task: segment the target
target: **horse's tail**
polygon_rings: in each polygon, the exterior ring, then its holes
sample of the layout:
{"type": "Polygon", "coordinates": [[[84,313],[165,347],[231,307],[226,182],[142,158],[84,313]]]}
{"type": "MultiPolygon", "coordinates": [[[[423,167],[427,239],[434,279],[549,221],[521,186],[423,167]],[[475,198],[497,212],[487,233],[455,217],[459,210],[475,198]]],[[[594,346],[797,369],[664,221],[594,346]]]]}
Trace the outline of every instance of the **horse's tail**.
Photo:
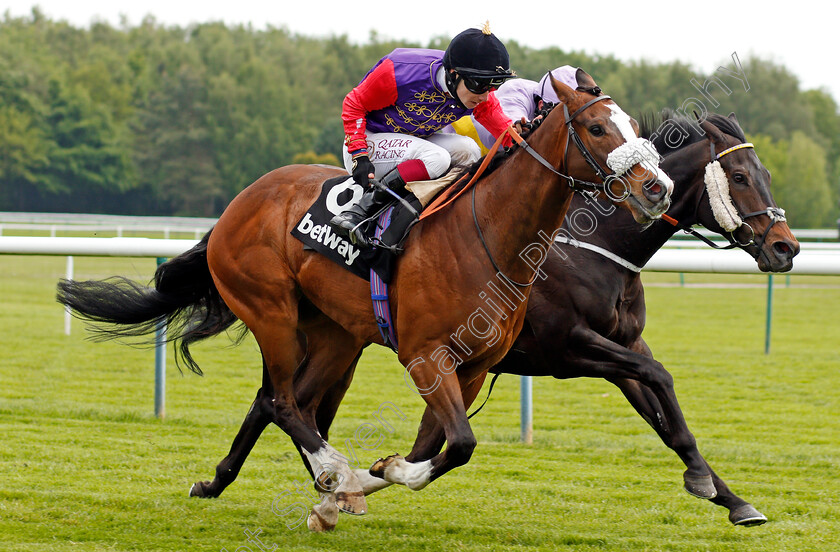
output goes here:
{"type": "MultiPolygon", "coordinates": [[[[72,309],[74,316],[86,321],[98,340],[145,336],[153,333],[163,324],[167,324],[167,341],[174,341],[176,345],[176,362],[182,359],[189,369],[198,374],[202,373],[189,351],[189,346],[196,342],[223,332],[236,322],[237,318],[223,301],[212,279],[207,262],[207,245],[211,230],[192,249],[158,266],[154,276],[154,287],[148,287],[123,277],[115,277],[99,281],[87,281],[59,280],[57,300],[72,309]]],[[[243,330],[237,339],[241,341],[247,330],[243,330]]]]}

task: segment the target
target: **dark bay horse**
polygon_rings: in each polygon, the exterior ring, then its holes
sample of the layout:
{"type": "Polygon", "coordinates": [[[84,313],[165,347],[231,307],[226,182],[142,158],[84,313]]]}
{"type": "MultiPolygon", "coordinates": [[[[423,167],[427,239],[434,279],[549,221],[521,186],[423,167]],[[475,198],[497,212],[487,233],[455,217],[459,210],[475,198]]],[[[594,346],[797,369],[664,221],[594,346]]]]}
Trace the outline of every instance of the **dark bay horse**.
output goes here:
{"type": "MultiPolygon", "coordinates": [[[[503,358],[521,329],[536,267],[547,256],[545,242],[559,229],[578,181],[600,181],[600,190],[620,203],[640,223],[649,223],[668,209],[671,181],[645,158],[629,163],[615,158],[638,151],[628,147],[637,135],[627,116],[580,70],[577,91],[553,80],[553,85],[565,108],[553,110],[529,138],[530,148],[543,157],[544,164],[523,148],[516,151],[455,202],[413,228],[389,289],[399,344],[399,360],[438,421],[448,444],[446,450],[417,462],[395,457],[379,463],[378,469],[388,480],[419,489],[469,459],[476,444],[465,410],[475,394],[464,390],[481,387],[488,369],[503,358]],[[481,290],[490,284],[509,286],[519,300],[508,313],[486,312],[481,290]],[[620,166],[626,172],[617,179],[601,167],[620,166]]],[[[140,287],[128,281],[60,282],[58,300],[89,320],[116,324],[111,335],[143,335],[159,320],[173,322],[187,366],[199,370],[186,349],[191,342],[222,332],[238,318],[253,334],[263,357],[263,386],[249,414],[281,427],[302,451],[318,483],[338,508],[351,513],[366,512],[362,485],[343,457],[317,433],[314,407],[302,415],[297,403],[308,404],[296,386],[315,396],[342,380],[366,344],[383,342],[372,315],[369,284],[301,245],[290,233],[320,192],[321,182],[345,172],[323,167],[290,165],[263,176],[234,199],[214,227],[195,248],[159,267],[153,288],[140,287]],[[310,370],[310,365],[332,369],[310,370]]],[[[244,426],[236,440],[249,450],[262,428],[244,426]]],[[[308,523],[314,531],[333,527],[335,522],[316,513],[308,523]]],[[[212,495],[214,490],[199,485],[192,494],[212,495]]],[[[222,471],[234,477],[237,466],[225,466],[222,471]]]]}
{"type": "MultiPolygon", "coordinates": [[[[533,285],[524,326],[510,351],[490,372],[535,376],[552,376],[559,379],[582,377],[604,378],[619,387],[630,403],[686,465],[684,480],[687,492],[728,508],[730,521],[736,525],[760,525],[767,517],[731,491],[700,454],[674,394],[672,377],[653,355],[641,335],[645,324],[645,304],[640,269],[677,230],[673,224],[659,220],[643,231],[623,212],[585,196],[575,196],[570,208],[572,222],[579,209],[585,209],[596,224],[575,230],[574,224],[564,224],[566,231],[542,268],[547,277],[533,285]]],[[[669,216],[686,228],[696,223],[730,238],[755,259],[761,271],[789,271],[799,246],[770,194],[770,175],[744,137],[734,114],[727,117],[711,114],[699,130],[696,123],[683,119],[667,118],[670,138],[663,133],[652,140],[665,157],[661,167],[673,178],[675,185],[669,216]],[[710,199],[709,169],[717,159],[729,183],[728,191],[739,225],[731,229],[731,220],[718,221],[712,204],[727,198],[710,199]],[[684,138],[675,144],[672,137],[680,135],[684,138]]],[[[446,437],[427,408],[413,456],[426,458],[442,447],[446,437]]],[[[317,416],[321,433],[325,436],[355,370],[354,362],[342,382],[334,386],[320,403],[317,416]]],[[[359,472],[366,494],[389,485],[359,472]]],[[[642,135],[650,134],[656,126],[650,121],[642,135]]]]}
{"type": "MultiPolygon", "coordinates": [[[[686,464],[685,487],[689,493],[728,508],[730,521],[738,526],[764,524],[766,517],[730,490],[700,454],[674,394],[672,377],[654,357],[641,335],[645,324],[644,290],[638,270],[624,266],[592,250],[571,244],[558,244],[557,254],[551,255],[544,268],[549,277],[534,288],[530,297],[526,324],[510,353],[492,370],[499,373],[551,376],[561,379],[580,377],[602,377],[619,387],[630,403],[674,452],[686,464]]],[[[751,146],[738,148],[747,141],[733,113],[728,118],[712,114],[703,125],[705,140],[687,120],[671,119],[688,137],[679,148],[669,147],[663,136],[653,141],[665,156],[663,167],[675,181],[672,206],[667,214],[686,228],[696,223],[727,237],[755,258],[761,271],[788,272],[800,248],[770,193],[770,175],[751,146]],[[709,191],[710,164],[717,158],[723,170],[739,225],[727,232],[722,226],[721,215],[714,213],[715,193],[709,191]]],[[[600,225],[589,237],[578,236],[579,241],[600,247],[641,268],[677,230],[676,226],[659,220],[642,232],[628,225],[624,213],[607,214],[592,208],[600,225]]]]}

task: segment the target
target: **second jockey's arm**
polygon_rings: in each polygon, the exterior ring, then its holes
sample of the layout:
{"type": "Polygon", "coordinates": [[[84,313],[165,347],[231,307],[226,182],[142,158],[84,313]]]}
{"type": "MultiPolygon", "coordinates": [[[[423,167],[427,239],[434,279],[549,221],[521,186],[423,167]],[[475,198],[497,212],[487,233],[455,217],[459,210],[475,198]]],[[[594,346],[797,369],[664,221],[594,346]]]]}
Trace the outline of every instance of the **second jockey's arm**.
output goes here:
{"type": "MultiPolygon", "coordinates": [[[[493,136],[498,137],[512,124],[512,120],[504,113],[499,102],[494,93],[490,92],[486,101],[479,104],[473,111],[476,120],[488,130],[493,136]]],[[[502,144],[505,148],[511,146],[513,142],[511,136],[506,135],[502,144]]]]}
{"type": "Polygon", "coordinates": [[[397,99],[397,87],[392,60],[385,60],[380,64],[357,86],[345,97],[343,104],[342,117],[345,134],[345,141],[349,153],[354,157],[361,155],[367,155],[366,136],[366,116],[369,112],[384,108],[395,103],[397,99]]]}

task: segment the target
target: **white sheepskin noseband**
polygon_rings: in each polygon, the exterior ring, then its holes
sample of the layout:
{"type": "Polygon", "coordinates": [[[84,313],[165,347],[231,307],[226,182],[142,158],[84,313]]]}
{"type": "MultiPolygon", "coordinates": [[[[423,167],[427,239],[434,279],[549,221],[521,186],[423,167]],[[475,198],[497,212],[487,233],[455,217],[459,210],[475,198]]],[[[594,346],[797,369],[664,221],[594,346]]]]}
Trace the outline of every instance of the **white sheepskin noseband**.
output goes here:
{"type": "Polygon", "coordinates": [[[725,231],[732,232],[743,224],[743,220],[739,214],[732,200],[729,189],[729,182],[725,172],[720,164],[719,159],[728,154],[741,149],[754,148],[754,144],[746,142],[729,148],[716,155],[712,152],[714,159],[706,166],[704,178],[714,218],[725,231]]]}
{"type": "Polygon", "coordinates": [[[657,173],[657,178],[666,188],[669,194],[673,191],[673,182],[659,167],[660,158],[655,147],[649,140],[639,137],[635,137],[625,142],[610,153],[607,157],[606,164],[617,176],[621,176],[637,164],[642,164],[646,169],[657,173]]]}
{"type": "Polygon", "coordinates": [[[720,226],[726,231],[730,232],[735,230],[744,223],[743,222],[730,196],[728,178],[719,161],[716,160],[706,165],[705,174],[704,178],[709,197],[710,203],[714,217],[720,226]]]}

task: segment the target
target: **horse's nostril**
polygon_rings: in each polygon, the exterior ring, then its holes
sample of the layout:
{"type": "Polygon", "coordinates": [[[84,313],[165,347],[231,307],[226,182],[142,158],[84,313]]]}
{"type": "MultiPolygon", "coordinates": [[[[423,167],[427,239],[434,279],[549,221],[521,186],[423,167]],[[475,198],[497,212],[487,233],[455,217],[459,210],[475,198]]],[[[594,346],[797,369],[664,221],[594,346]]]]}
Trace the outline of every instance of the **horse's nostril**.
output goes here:
{"type": "Polygon", "coordinates": [[[646,197],[652,201],[659,201],[664,195],[664,187],[657,181],[652,183],[645,186],[645,193],[646,197]]]}
{"type": "Polygon", "coordinates": [[[787,243],[783,241],[779,241],[773,244],[773,248],[775,252],[780,258],[784,259],[788,259],[794,257],[794,249],[787,243]]]}

